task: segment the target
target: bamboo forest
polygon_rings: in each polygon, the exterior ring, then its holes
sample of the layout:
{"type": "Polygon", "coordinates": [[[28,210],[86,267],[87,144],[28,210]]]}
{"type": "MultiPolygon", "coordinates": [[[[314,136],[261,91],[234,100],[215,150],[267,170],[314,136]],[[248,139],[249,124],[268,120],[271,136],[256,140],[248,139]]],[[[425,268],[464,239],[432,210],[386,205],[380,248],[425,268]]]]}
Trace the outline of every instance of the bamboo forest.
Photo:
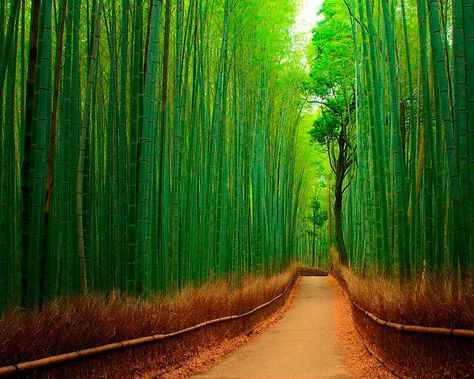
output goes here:
{"type": "Polygon", "coordinates": [[[208,370],[209,377],[257,377],[474,378],[474,0],[0,0],[0,374],[50,378],[185,377],[208,370]],[[278,331],[284,323],[298,325],[301,336],[285,333],[265,347],[266,327],[278,331]],[[260,353],[238,356],[243,339],[260,353]],[[261,335],[258,342],[248,338],[256,329],[261,335]],[[283,358],[269,352],[277,348],[283,358]]]}

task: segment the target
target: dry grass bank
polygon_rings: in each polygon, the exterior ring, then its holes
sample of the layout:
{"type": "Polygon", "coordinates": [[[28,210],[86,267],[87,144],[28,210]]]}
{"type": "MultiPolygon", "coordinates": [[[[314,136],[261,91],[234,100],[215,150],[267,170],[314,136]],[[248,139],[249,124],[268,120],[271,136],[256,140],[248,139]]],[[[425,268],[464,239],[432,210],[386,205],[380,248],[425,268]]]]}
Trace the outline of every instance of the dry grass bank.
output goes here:
{"type": "MultiPolygon", "coordinates": [[[[453,328],[474,329],[474,284],[471,280],[463,287],[454,292],[448,281],[438,278],[425,279],[421,281],[409,281],[403,284],[379,278],[360,278],[347,269],[340,269],[351,297],[358,305],[382,319],[401,324],[453,328]]],[[[474,378],[474,339],[469,338],[400,332],[375,323],[359,310],[353,306],[354,319],[363,337],[382,358],[403,374],[415,378],[474,378]]]]}
{"type": "MultiPolygon", "coordinates": [[[[234,290],[226,283],[209,284],[197,289],[187,288],[171,298],[157,297],[147,302],[132,297],[92,295],[71,300],[59,300],[47,305],[41,313],[32,314],[10,313],[0,319],[0,367],[72,351],[155,334],[163,334],[183,329],[201,322],[225,316],[244,313],[274,298],[284,290],[296,273],[296,266],[286,272],[272,277],[246,280],[238,290],[234,290]]],[[[244,318],[217,324],[166,341],[86,359],[47,370],[29,373],[30,376],[54,378],[83,377],[106,378],[138,376],[147,372],[165,369],[197,356],[203,349],[243,333],[249,333],[253,327],[280,308],[288,296],[284,296],[266,308],[244,318]]]]}
{"type": "Polygon", "coordinates": [[[334,297],[334,303],[333,314],[335,322],[335,330],[338,342],[342,348],[347,365],[351,372],[356,378],[373,379],[395,379],[396,377],[381,364],[367,349],[358,333],[352,316],[351,307],[345,292],[341,288],[336,280],[333,276],[329,276],[328,281],[333,291],[334,297]]]}

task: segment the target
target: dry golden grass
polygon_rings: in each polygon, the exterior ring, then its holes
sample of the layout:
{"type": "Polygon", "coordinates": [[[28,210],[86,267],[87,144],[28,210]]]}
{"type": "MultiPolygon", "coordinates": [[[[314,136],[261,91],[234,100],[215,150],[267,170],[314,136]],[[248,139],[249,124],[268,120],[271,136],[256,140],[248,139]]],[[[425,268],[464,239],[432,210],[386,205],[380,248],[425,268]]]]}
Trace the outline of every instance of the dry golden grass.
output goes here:
{"type": "Polygon", "coordinates": [[[223,360],[236,349],[241,346],[250,343],[268,328],[282,318],[291,307],[298,295],[300,289],[299,284],[301,279],[298,277],[293,288],[288,294],[287,298],[283,304],[269,316],[264,318],[249,330],[221,341],[211,346],[201,348],[198,355],[173,367],[167,367],[158,371],[154,370],[145,374],[142,378],[153,379],[151,378],[175,379],[186,378],[193,374],[204,373],[211,368],[223,360]]]}
{"type": "MultiPolygon", "coordinates": [[[[358,305],[382,319],[400,324],[470,329],[474,329],[474,289],[473,282],[468,280],[462,288],[453,289],[448,281],[440,278],[425,278],[421,280],[412,280],[402,284],[381,278],[361,278],[355,275],[347,268],[339,268],[351,297],[358,305]]],[[[353,313],[356,324],[363,337],[385,361],[393,363],[392,367],[403,367],[402,374],[416,378],[474,378],[474,339],[468,338],[400,332],[380,325],[374,322],[353,306],[353,313]]]]}
{"type": "Polygon", "coordinates": [[[454,292],[450,281],[434,277],[408,281],[402,284],[397,281],[393,281],[381,278],[371,277],[360,278],[347,269],[342,267],[341,271],[348,285],[348,289],[354,301],[370,312],[383,319],[404,324],[445,327],[451,328],[474,329],[474,281],[470,280],[461,288],[454,292]]]}
{"type": "Polygon", "coordinates": [[[345,293],[340,287],[334,276],[329,276],[328,281],[333,291],[334,304],[333,313],[335,324],[335,330],[338,342],[342,348],[347,365],[351,372],[356,378],[373,379],[395,379],[396,377],[389,372],[374,356],[369,353],[358,333],[352,315],[351,306],[345,293]]]}
{"type": "MultiPolygon", "coordinates": [[[[295,274],[296,266],[286,272],[269,278],[246,279],[236,291],[224,282],[209,284],[197,289],[187,288],[170,298],[158,297],[146,302],[136,298],[113,294],[108,297],[96,294],[69,300],[58,300],[46,305],[41,313],[29,313],[11,312],[0,319],[0,366],[4,366],[77,350],[155,334],[167,333],[183,329],[201,322],[229,315],[240,314],[250,310],[282,293],[295,274]]],[[[29,373],[35,377],[41,375],[54,378],[77,377],[111,378],[116,377],[132,377],[141,373],[173,366],[197,355],[201,349],[227,338],[250,331],[252,327],[279,308],[284,302],[286,297],[282,297],[270,306],[248,317],[218,324],[159,343],[91,358],[45,371],[29,373]]]]}

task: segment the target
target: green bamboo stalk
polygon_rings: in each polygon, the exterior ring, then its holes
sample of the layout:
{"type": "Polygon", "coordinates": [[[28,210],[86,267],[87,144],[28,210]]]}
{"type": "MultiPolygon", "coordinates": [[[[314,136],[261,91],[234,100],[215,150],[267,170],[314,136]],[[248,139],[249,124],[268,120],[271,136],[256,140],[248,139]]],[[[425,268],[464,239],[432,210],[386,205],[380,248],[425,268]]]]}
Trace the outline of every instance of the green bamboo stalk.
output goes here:
{"type": "Polygon", "coordinates": [[[431,44],[433,64],[433,69],[437,78],[438,88],[437,87],[439,101],[437,104],[437,111],[442,120],[446,141],[446,150],[448,163],[450,191],[450,200],[453,212],[453,227],[457,237],[454,240],[453,252],[455,255],[453,264],[456,269],[464,270],[466,266],[467,252],[467,247],[465,223],[463,205],[463,200],[461,196],[459,178],[459,169],[456,154],[454,137],[452,125],[452,111],[450,108],[450,97],[445,57],[443,53],[443,44],[438,5],[436,1],[428,0],[427,2],[430,25],[431,44]]]}
{"type": "Polygon", "coordinates": [[[16,28],[18,23],[20,11],[21,0],[15,0],[11,3],[9,16],[7,24],[8,25],[7,32],[4,39],[4,43],[0,60],[0,98],[2,98],[8,63],[9,58],[12,51],[11,45],[15,40],[14,36],[16,28]]]}
{"type": "Polygon", "coordinates": [[[96,11],[95,20],[95,24],[93,40],[93,45],[90,58],[91,62],[88,75],[88,83],[86,89],[86,96],[84,106],[82,127],[81,128],[79,144],[79,156],[77,172],[76,193],[76,210],[78,229],[78,243],[80,266],[81,292],[88,293],[86,262],[84,240],[83,213],[84,215],[83,202],[84,164],[86,145],[86,140],[89,128],[92,88],[96,74],[96,65],[98,56],[99,40],[103,5],[103,1],[100,0],[99,5],[96,11]]]}
{"type": "Polygon", "coordinates": [[[150,6],[151,22],[150,45],[147,58],[147,69],[145,81],[144,116],[142,133],[140,137],[140,143],[138,167],[139,176],[138,181],[138,202],[137,225],[137,235],[138,249],[137,254],[143,256],[143,265],[145,290],[147,294],[151,294],[152,287],[152,276],[151,272],[154,268],[152,264],[152,256],[153,252],[151,242],[151,222],[153,209],[152,198],[152,176],[155,158],[154,141],[156,136],[155,127],[157,119],[156,114],[156,85],[158,66],[158,54],[159,30],[162,6],[162,2],[154,0],[150,6]]]}
{"type": "Polygon", "coordinates": [[[391,21],[389,5],[387,0],[382,0],[384,24],[385,28],[385,39],[387,46],[387,51],[389,67],[390,112],[391,132],[391,148],[392,162],[394,169],[393,175],[394,179],[394,201],[395,211],[394,218],[395,228],[393,249],[395,254],[399,259],[401,277],[406,279],[410,274],[410,263],[408,253],[408,237],[407,212],[408,208],[406,199],[405,166],[404,164],[400,126],[400,115],[399,98],[397,86],[394,28],[391,21]]]}

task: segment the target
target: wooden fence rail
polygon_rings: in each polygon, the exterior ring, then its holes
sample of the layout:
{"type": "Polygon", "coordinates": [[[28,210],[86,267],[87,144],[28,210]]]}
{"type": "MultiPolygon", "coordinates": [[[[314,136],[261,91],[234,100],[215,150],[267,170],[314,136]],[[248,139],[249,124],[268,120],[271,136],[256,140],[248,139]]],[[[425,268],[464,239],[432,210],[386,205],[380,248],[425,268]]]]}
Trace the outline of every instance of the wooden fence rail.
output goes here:
{"type": "Polygon", "coordinates": [[[4,376],[15,373],[37,369],[83,358],[142,345],[154,342],[158,342],[203,328],[207,326],[248,316],[270,305],[285,295],[299,276],[327,276],[326,272],[320,270],[307,268],[300,268],[282,293],[269,301],[247,312],[237,315],[227,316],[203,322],[198,324],[181,330],[166,334],[159,334],[118,342],[108,344],[96,347],[84,349],[31,361],[19,363],[3,367],[0,367],[0,376],[4,376]]]}

